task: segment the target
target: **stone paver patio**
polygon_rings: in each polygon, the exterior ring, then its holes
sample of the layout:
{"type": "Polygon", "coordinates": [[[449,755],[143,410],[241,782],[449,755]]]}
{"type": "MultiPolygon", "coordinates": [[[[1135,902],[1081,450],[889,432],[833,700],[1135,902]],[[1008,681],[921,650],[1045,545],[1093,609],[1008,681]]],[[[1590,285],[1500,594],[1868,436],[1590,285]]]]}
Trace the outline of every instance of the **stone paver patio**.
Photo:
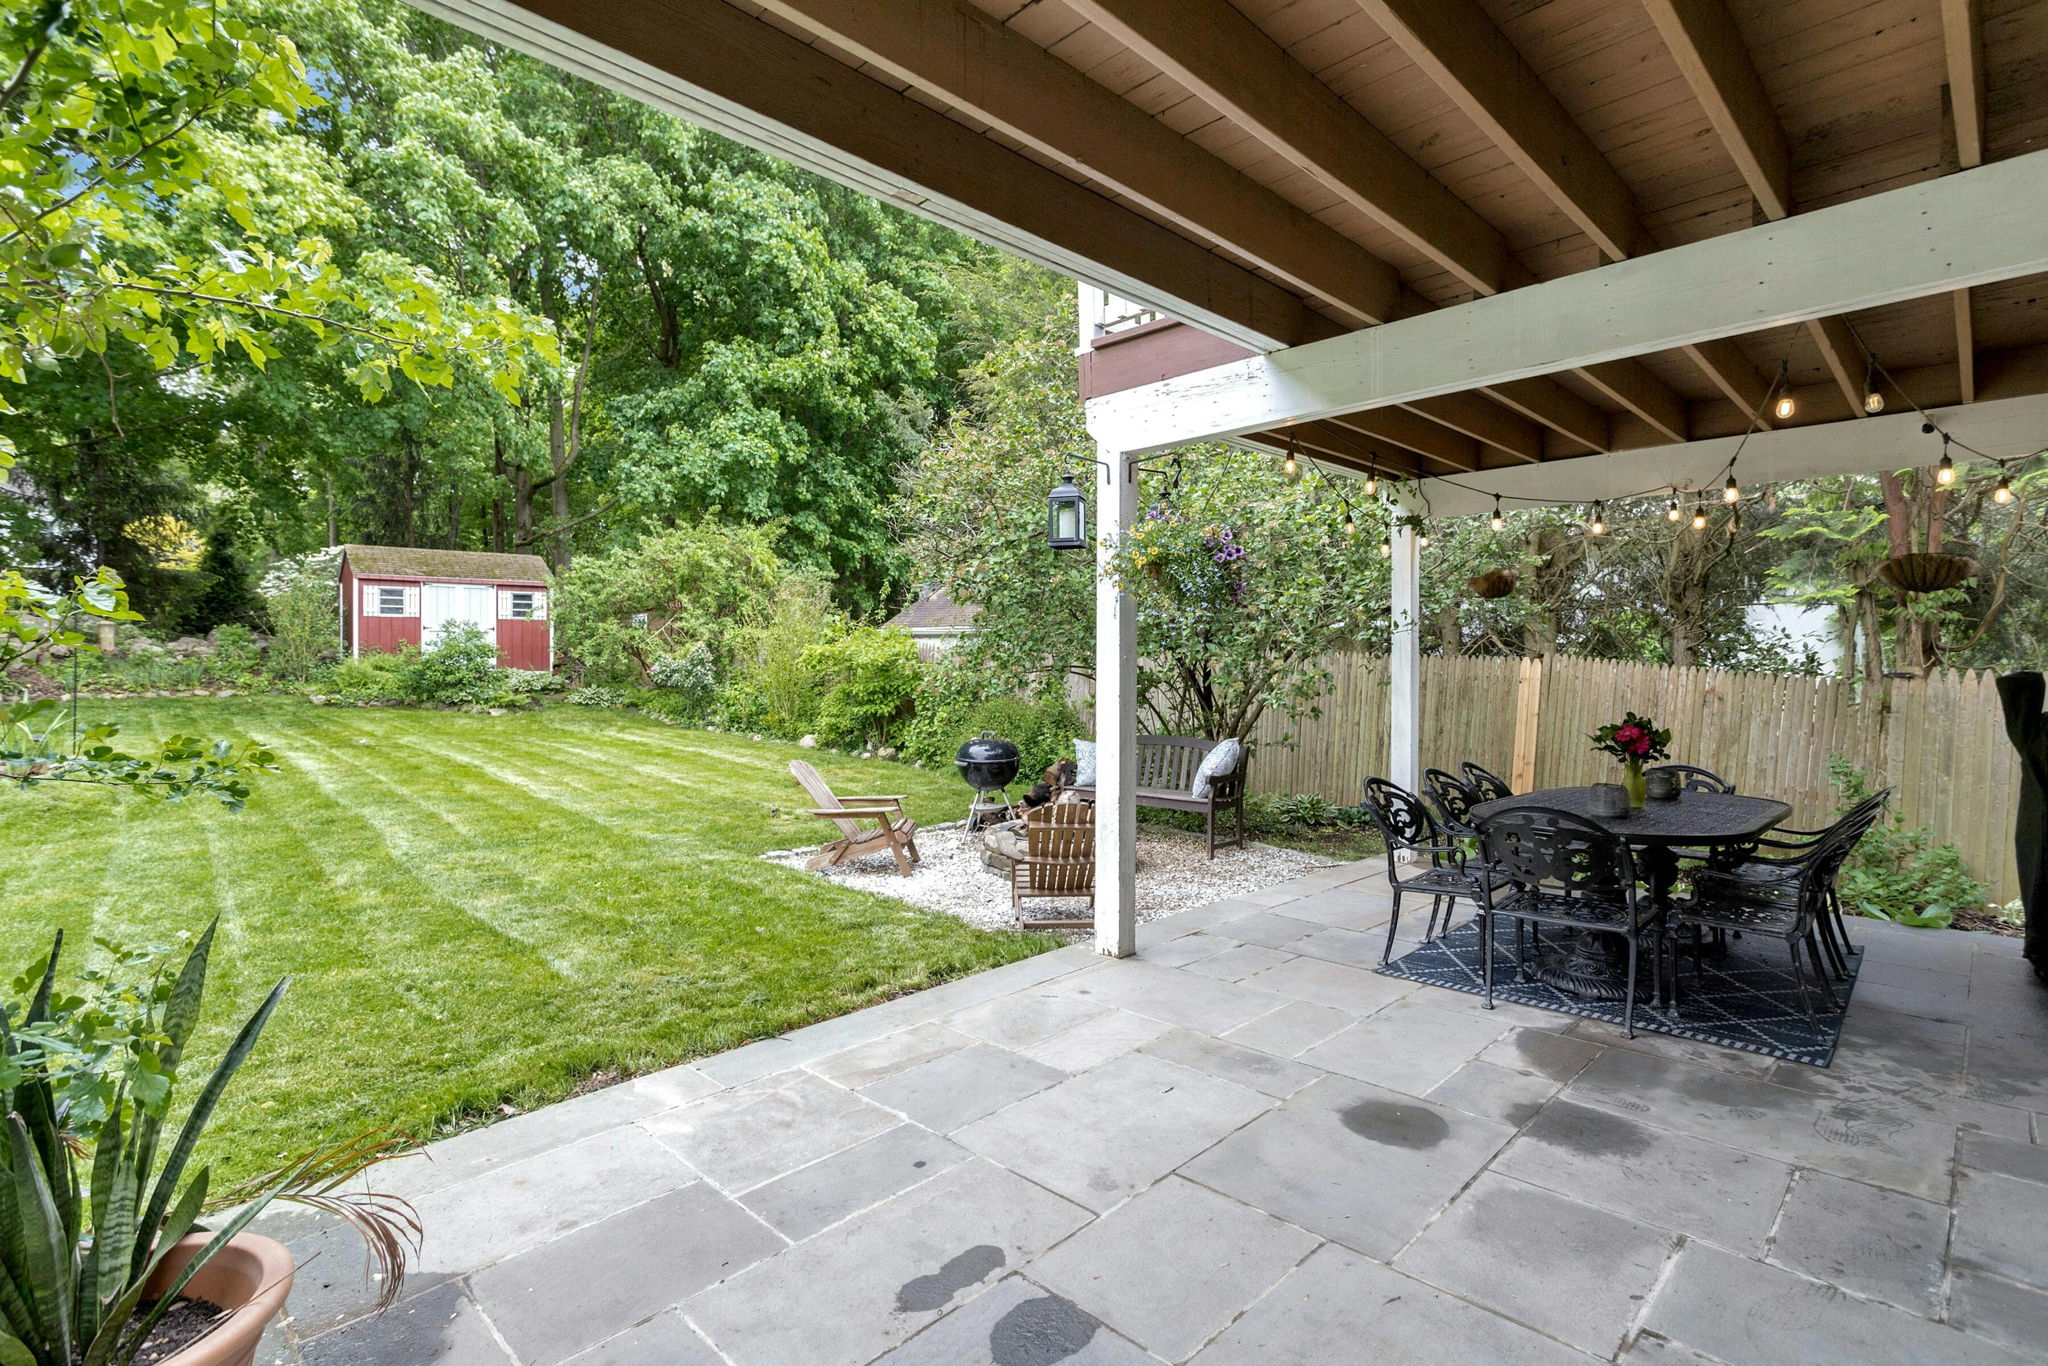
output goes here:
{"type": "Polygon", "coordinates": [[[1853,923],[1867,958],[1834,1066],[1828,1070],[1502,1005],[1375,975],[1385,884],[1356,864],[1143,926],[1139,958],[1114,962],[1072,947],[549,1108],[436,1145],[432,1158],[378,1182],[414,1199],[429,1233],[405,1301],[373,1318],[356,1245],[298,1211],[272,1216],[268,1228],[308,1258],[267,1359],[317,1366],[552,1366],[1008,1366],[1398,1362],[1953,1363],[2048,1361],[2048,1117],[2048,1001],[2009,940],[1853,923]]]}

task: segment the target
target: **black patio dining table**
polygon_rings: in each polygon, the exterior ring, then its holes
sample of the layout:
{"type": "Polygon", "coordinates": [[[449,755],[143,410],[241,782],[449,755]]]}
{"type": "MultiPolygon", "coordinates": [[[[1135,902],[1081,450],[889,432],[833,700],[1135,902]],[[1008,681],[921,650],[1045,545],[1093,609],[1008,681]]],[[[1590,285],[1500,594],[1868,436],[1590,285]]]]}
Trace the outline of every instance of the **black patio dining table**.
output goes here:
{"type": "MultiPolygon", "coordinates": [[[[1564,811],[1595,823],[1632,847],[1653,901],[1667,900],[1679,866],[1678,850],[1704,850],[1752,841],[1789,817],[1790,805],[1774,799],[1744,795],[1683,791],[1669,800],[1652,800],[1622,816],[1604,816],[1593,811],[1591,786],[1549,788],[1477,804],[1470,811],[1474,823],[1515,808],[1538,807],[1564,811]]],[[[1595,999],[1620,1000],[1625,994],[1625,964],[1614,950],[1620,941],[1614,936],[1588,931],[1577,934],[1569,951],[1537,964],[1531,974],[1559,990],[1595,999]]]]}

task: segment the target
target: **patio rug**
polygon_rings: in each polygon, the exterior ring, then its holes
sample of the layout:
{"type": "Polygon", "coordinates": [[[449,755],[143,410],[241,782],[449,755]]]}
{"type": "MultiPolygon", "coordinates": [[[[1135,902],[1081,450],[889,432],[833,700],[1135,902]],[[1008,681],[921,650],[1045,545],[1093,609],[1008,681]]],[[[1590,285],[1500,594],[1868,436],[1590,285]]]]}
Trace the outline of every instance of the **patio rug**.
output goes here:
{"type": "MultiPolygon", "coordinates": [[[[1682,993],[1679,1011],[1639,999],[1634,1020],[1636,1029],[1687,1038],[1821,1067],[1830,1066],[1844,1013],[1829,1010],[1820,992],[1809,982],[1818,1014],[1818,1028],[1804,1013],[1788,953],[1780,941],[1731,941],[1725,954],[1706,958],[1702,979],[1695,980],[1691,959],[1682,959],[1682,993]]],[[[1473,994],[1483,993],[1478,922],[1468,921],[1377,970],[1382,974],[1473,994]]],[[[1621,1003],[1585,1000],[1531,979],[1516,982],[1511,940],[1495,944],[1494,999],[1621,1025],[1621,1003]]],[[[1845,1011],[1861,962],[1860,953],[1849,957],[1850,979],[1833,983],[1845,1011]]]]}

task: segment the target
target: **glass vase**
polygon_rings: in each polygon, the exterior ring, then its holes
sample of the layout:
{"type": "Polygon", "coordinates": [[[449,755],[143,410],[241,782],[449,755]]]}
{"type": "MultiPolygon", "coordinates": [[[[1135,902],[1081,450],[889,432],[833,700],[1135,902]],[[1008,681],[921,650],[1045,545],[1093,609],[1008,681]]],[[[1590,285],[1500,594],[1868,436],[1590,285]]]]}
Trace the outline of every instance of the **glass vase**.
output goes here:
{"type": "Polygon", "coordinates": [[[1632,809],[1639,809],[1644,806],[1646,799],[1646,779],[1641,759],[1632,758],[1625,761],[1623,783],[1632,809]]]}

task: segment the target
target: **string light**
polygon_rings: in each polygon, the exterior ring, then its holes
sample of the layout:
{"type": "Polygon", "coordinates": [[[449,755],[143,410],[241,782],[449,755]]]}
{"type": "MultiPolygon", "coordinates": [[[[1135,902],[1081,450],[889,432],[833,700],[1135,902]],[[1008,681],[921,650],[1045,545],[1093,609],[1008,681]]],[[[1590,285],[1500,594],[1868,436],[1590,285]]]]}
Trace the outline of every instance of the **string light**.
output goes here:
{"type": "Polygon", "coordinates": [[[1992,494],[1993,501],[2001,505],[2011,503],[2015,496],[2011,488],[2008,476],[2001,467],[2000,476],[1992,494]]]}
{"type": "Polygon", "coordinates": [[[1789,378],[1789,359],[1782,359],[1771,389],[1779,394],[1773,406],[1773,412],[1776,418],[1782,421],[1792,418],[1798,409],[1790,389],[1789,378]]]}
{"type": "Polygon", "coordinates": [[[1493,511],[1490,520],[1490,528],[1495,532],[1501,532],[1504,527],[1504,518],[1501,506],[1501,500],[1499,495],[1495,493],[1493,503],[1493,511]]]}
{"type": "Polygon", "coordinates": [[[1703,531],[1708,528],[1709,520],[1704,503],[1696,503],[1691,520],[1692,529],[1696,531],[1703,531]]]}
{"type": "Polygon", "coordinates": [[[1668,521],[1675,523],[1681,520],[1682,514],[1679,502],[1675,496],[1667,500],[1665,515],[1668,521]]]}
{"type": "Polygon", "coordinates": [[[1885,401],[1878,387],[1878,366],[1874,354],[1867,353],[1867,368],[1863,407],[1866,414],[1875,415],[1881,413],[1885,407],[1885,401]]]}
{"type": "Polygon", "coordinates": [[[1369,470],[1363,486],[1364,494],[1368,497],[1377,496],[1379,485],[1377,473],[1376,455],[1369,465],[1369,470]]]}
{"type": "Polygon", "coordinates": [[[1793,396],[1788,393],[1781,396],[1776,400],[1773,410],[1775,417],[1780,420],[1789,420],[1796,414],[1796,402],[1793,396]]]}
{"type": "Polygon", "coordinates": [[[1346,536],[1354,538],[1359,534],[1359,529],[1347,504],[1342,523],[1342,530],[1346,536]]]}
{"type": "Polygon", "coordinates": [[[1417,531],[1416,544],[1418,549],[1427,549],[1431,543],[1426,528],[1418,526],[1417,531]]]}
{"type": "Polygon", "coordinates": [[[1289,445],[1282,466],[1283,475],[1289,480],[1293,480],[1299,477],[1300,470],[1297,453],[1297,440],[1290,434],[1289,445]]]}
{"type": "Polygon", "coordinates": [[[1592,516],[1587,528],[1589,534],[1593,536],[1602,536],[1606,534],[1607,528],[1604,518],[1604,503],[1595,501],[1592,516]]]}
{"type": "Polygon", "coordinates": [[[1378,546],[1378,553],[1383,557],[1391,557],[1392,548],[1390,540],[1384,536],[1378,546]]]}
{"type": "Polygon", "coordinates": [[[1948,448],[1950,439],[1947,433],[1942,433],[1943,451],[1935,472],[1935,481],[1938,486],[1945,488],[1954,484],[1957,472],[1948,448]]]}
{"type": "Polygon", "coordinates": [[[1723,487],[1722,494],[1724,503],[1732,505],[1738,503],[1742,497],[1740,488],[1734,474],[1731,460],[1731,467],[1729,475],[1723,487]]]}

